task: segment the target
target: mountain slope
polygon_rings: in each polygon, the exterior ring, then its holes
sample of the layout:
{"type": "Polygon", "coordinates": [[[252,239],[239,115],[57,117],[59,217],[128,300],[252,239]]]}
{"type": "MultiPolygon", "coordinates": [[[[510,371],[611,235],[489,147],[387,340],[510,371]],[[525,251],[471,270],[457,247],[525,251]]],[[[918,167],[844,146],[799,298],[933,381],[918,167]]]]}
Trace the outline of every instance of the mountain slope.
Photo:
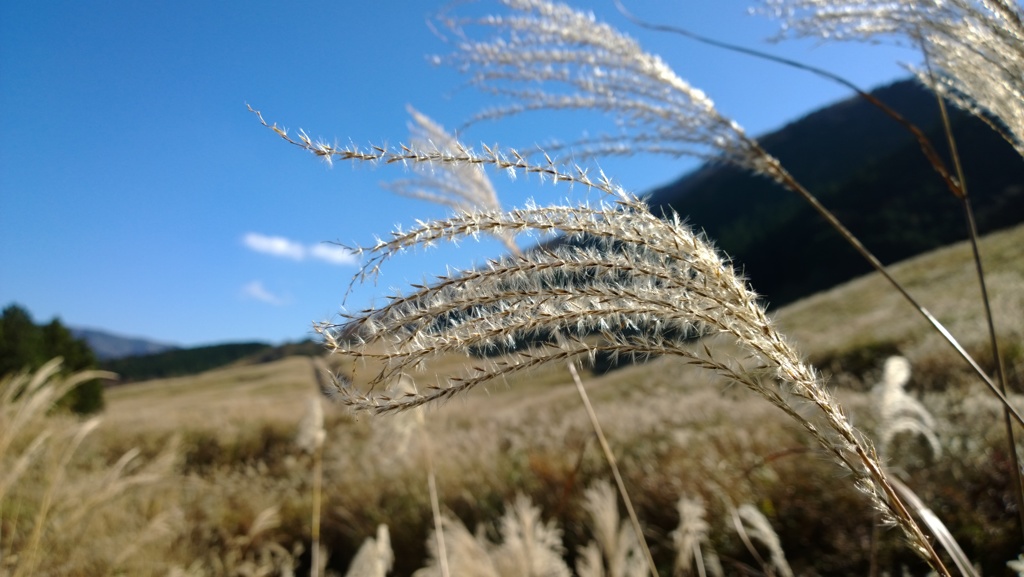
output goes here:
{"type": "Polygon", "coordinates": [[[123,382],[127,382],[158,378],[164,378],[197,374],[209,370],[222,367],[252,355],[266,352],[274,347],[266,343],[252,342],[250,343],[232,343],[171,350],[149,355],[137,356],[111,360],[101,363],[101,368],[117,373],[123,382]]]}
{"type": "Polygon", "coordinates": [[[78,328],[70,328],[73,336],[86,342],[98,360],[102,361],[134,356],[154,354],[178,348],[178,346],[141,338],[127,337],[96,329],[78,328]]]}
{"type": "Polygon", "coordinates": [[[275,361],[292,356],[314,356],[323,354],[324,350],[322,343],[307,340],[274,346],[270,344],[258,342],[244,343],[230,343],[169,350],[153,354],[114,359],[101,363],[102,368],[118,373],[122,383],[159,378],[166,378],[192,375],[234,364],[261,364],[275,361]]]}
{"type": "MultiPolygon", "coordinates": [[[[764,148],[779,158],[784,166],[846,224],[884,262],[893,262],[967,237],[961,206],[930,167],[910,135],[878,109],[856,97],[819,110],[759,140],[764,148]]],[[[765,179],[728,166],[709,164],[669,185],[653,191],[648,198],[654,212],[674,210],[685,217],[692,226],[703,230],[745,273],[754,287],[774,306],[784,304],[867,272],[870,267],[798,196],[765,179]]],[[[1014,150],[981,122],[961,112],[952,111],[952,120],[981,232],[986,232],[1024,221],[1024,163],[1014,150]]],[[[935,97],[911,80],[878,89],[872,93],[921,128],[941,152],[945,146],[935,97]]]]}

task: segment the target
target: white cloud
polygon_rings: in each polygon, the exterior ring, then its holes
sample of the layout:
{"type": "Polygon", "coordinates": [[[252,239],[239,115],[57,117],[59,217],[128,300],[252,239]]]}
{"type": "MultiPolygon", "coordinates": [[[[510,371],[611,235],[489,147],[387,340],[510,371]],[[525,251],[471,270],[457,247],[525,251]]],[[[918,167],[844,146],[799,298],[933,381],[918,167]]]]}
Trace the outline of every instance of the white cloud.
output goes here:
{"type": "Polygon", "coordinates": [[[317,259],[335,265],[354,265],[358,263],[358,257],[346,248],[333,244],[324,243],[307,246],[299,242],[284,237],[263,235],[259,233],[251,232],[244,235],[243,244],[248,248],[254,251],[274,256],[300,261],[310,258],[317,259]]]}
{"type": "Polygon", "coordinates": [[[248,233],[244,236],[243,241],[246,246],[254,251],[295,260],[303,260],[306,256],[306,248],[301,244],[283,237],[271,236],[264,235],[257,233],[248,233]]]}
{"type": "Polygon", "coordinates": [[[287,304],[287,299],[281,297],[272,293],[266,289],[261,281],[255,280],[244,285],[242,289],[243,295],[249,298],[277,306],[281,306],[287,304]]]}
{"type": "Polygon", "coordinates": [[[354,265],[358,263],[358,257],[348,249],[338,245],[321,243],[310,247],[309,252],[312,257],[337,265],[354,265]]]}

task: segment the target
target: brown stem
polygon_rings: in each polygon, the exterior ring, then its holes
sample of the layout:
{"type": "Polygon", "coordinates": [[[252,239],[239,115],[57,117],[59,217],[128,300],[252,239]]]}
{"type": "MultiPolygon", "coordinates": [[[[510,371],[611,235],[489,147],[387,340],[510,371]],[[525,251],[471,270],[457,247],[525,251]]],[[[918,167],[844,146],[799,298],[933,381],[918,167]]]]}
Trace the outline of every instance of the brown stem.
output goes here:
{"type": "MultiPolygon", "coordinates": [[[[1000,400],[1008,414],[1009,414],[1024,428],[1024,418],[1010,402],[1005,395],[982,368],[946,328],[893,277],[886,268],[839,220],[777,162],[773,160],[773,175],[787,187],[801,195],[842,237],[917,310],[947,341],[985,383],[996,397],[1000,400]]],[[[758,146],[758,150],[767,157],[771,157],[758,146]]]]}
{"type": "MultiPolygon", "coordinates": [[[[957,174],[957,179],[963,193],[961,199],[981,295],[996,372],[996,379],[1001,394],[1006,395],[1006,385],[1005,368],[1000,350],[978,242],[978,231],[960,157],[944,100],[938,91],[933,90],[937,100],[950,152],[957,174]]],[[[1024,481],[1016,448],[1015,434],[1008,408],[1004,405],[1003,416],[1004,426],[1008,441],[1008,451],[1013,469],[1013,474],[1017,477],[1015,496],[1018,512],[1018,530],[1024,537],[1024,481]]],[[[927,69],[933,85],[935,81],[929,54],[923,41],[921,47],[927,69]]]]}

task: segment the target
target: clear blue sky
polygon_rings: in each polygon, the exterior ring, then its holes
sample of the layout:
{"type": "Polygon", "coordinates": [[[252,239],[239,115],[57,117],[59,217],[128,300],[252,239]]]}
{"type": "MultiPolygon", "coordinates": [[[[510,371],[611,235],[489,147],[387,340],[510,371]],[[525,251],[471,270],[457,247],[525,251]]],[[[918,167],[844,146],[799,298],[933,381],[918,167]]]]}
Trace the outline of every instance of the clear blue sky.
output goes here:
{"type": "MultiPolygon", "coordinates": [[[[283,341],[309,337],[312,323],[336,316],[356,265],[325,248],[324,241],[364,244],[400,225],[445,214],[442,208],[388,195],[379,183],[404,176],[400,168],[328,167],[265,130],[245,108],[248,102],[272,122],[344,143],[396,143],[407,140],[410,103],[449,128],[458,125],[490,102],[476,91],[458,88],[463,79],[453,70],[431,66],[425,57],[450,51],[425,23],[441,3],[405,1],[346,2],[72,1],[35,2],[17,0],[0,3],[0,304],[21,303],[39,323],[57,316],[65,323],[186,345],[246,340],[283,341]]],[[[619,16],[610,0],[578,2],[663,56],[683,78],[702,89],[752,134],[763,133],[848,94],[844,89],[795,71],[706,48],[677,37],[639,30],[619,16]]],[[[906,75],[897,63],[917,59],[893,48],[852,45],[816,47],[810,43],[764,44],[776,25],[746,12],[748,3],[737,0],[625,0],[638,15],[831,68],[868,88],[906,75]]],[[[460,268],[501,251],[496,242],[469,243],[458,249],[441,248],[393,262],[379,285],[358,287],[346,304],[355,310],[423,275],[443,272],[446,263],[460,268]]],[[[469,144],[492,143],[524,148],[552,138],[573,139],[576,128],[524,118],[476,125],[461,135],[469,144]]],[[[606,172],[629,190],[640,192],[675,179],[695,164],[669,158],[638,158],[601,162],[606,172]]],[[[493,175],[506,205],[554,202],[576,193],[526,180],[512,181],[493,175]]]]}

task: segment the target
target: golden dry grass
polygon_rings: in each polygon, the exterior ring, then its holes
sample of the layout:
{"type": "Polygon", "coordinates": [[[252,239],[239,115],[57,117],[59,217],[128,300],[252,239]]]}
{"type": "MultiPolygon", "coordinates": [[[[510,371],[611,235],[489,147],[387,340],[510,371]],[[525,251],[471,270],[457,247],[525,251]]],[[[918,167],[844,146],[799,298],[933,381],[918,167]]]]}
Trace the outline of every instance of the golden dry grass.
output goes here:
{"type": "Polygon", "coordinates": [[[110,403],[104,416],[105,427],[124,430],[167,432],[211,424],[242,423],[256,419],[281,419],[290,421],[304,410],[307,395],[315,386],[314,374],[308,360],[303,357],[292,357],[269,363],[226,367],[193,376],[155,380],[107,389],[106,397],[110,403]]]}
{"type": "MultiPolygon", "coordinates": [[[[908,343],[933,340],[921,317],[876,273],[858,278],[785,307],[777,313],[776,319],[784,333],[796,342],[801,350],[810,355],[821,354],[883,341],[908,343]]],[[[968,243],[962,242],[907,260],[892,268],[892,273],[962,342],[975,344],[986,338],[976,273],[968,243]]],[[[980,244],[991,301],[1000,314],[996,316],[998,329],[1010,337],[1021,339],[1024,314],[1024,225],[985,236],[980,244]]]]}
{"type": "MultiPolygon", "coordinates": [[[[138,575],[190,574],[241,574],[261,567],[273,574],[308,560],[311,461],[293,443],[309,397],[318,387],[308,358],[293,357],[263,364],[233,366],[190,377],[157,380],[109,389],[103,422],[72,459],[62,502],[98,491],[106,472],[126,453],[138,447],[142,453],[127,473],[139,474],[168,450],[174,454],[145,485],[126,485],[121,494],[92,509],[89,522],[73,535],[44,535],[72,564],[41,563],[40,574],[100,574],[126,570],[138,575]]],[[[470,525],[489,526],[518,492],[525,492],[565,529],[564,541],[570,553],[590,539],[580,501],[586,485],[609,475],[565,367],[554,366],[515,376],[427,411],[425,423],[414,424],[411,414],[354,417],[328,406],[322,540],[331,555],[329,566],[342,572],[364,538],[374,534],[379,523],[388,523],[397,552],[395,574],[408,574],[423,563],[431,521],[422,438],[431,439],[442,506],[470,525]]],[[[707,505],[713,546],[734,563],[751,562],[725,524],[730,506],[753,502],[774,523],[796,572],[813,568],[825,574],[866,565],[873,521],[863,502],[778,410],[747,392],[675,359],[660,358],[598,376],[585,375],[586,385],[622,467],[659,561],[670,562],[676,500],[683,494],[699,496],[707,505]]],[[[927,455],[909,455],[898,463],[917,492],[940,510],[969,552],[993,567],[981,544],[1003,551],[1012,521],[1000,507],[1007,476],[1005,455],[1000,456],[996,407],[909,309],[870,275],[780,310],[775,316],[806,356],[828,358],[891,341],[906,351],[919,374],[944,377],[956,386],[920,397],[939,422],[948,461],[935,468],[927,455]]],[[[982,346],[976,311],[960,311],[977,301],[964,247],[956,246],[900,264],[893,269],[970,346],[982,346]]],[[[1024,226],[983,239],[995,305],[1008,349],[1021,351],[1020,313],[1024,295],[1024,226]]],[[[870,430],[872,414],[868,389],[883,358],[876,358],[865,371],[834,376],[840,399],[855,419],[870,430]]],[[[0,511],[3,547],[18,541],[8,532],[31,517],[30,501],[43,477],[27,478],[19,493],[20,505],[8,500],[0,511]]],[[[421,384],[468,361],[449,355],[415,376],[421,384]]],[[[879,555],[892,569],[915,560],[892,538],[879,555]]],[[[363,380],[370,368],[344,365],[341,372],[363,380]]],[[[58,515],[75,515],[73,507],[60,510],[58,515]]],[[[912,380],[912,395],[923,389],[912,380]]]]}

